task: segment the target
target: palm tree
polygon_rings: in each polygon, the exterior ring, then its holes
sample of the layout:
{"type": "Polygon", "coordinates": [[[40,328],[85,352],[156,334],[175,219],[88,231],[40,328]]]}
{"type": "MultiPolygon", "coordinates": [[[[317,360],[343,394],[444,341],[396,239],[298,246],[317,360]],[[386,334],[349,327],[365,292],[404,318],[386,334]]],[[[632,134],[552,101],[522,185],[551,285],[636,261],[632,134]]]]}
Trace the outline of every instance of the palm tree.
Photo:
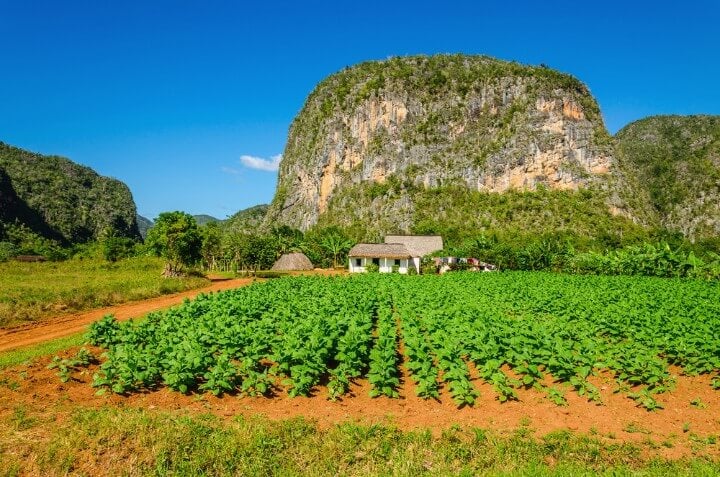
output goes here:
{"type": "Polygon", "coordinates": [[[333,256],[333,268],[337,267],[337,260],[340,255],[347,253],[354,244],[353,241],[337,233],[334,232],[322,237],[319,243],[320,247],[331,255],[333,256]]]}

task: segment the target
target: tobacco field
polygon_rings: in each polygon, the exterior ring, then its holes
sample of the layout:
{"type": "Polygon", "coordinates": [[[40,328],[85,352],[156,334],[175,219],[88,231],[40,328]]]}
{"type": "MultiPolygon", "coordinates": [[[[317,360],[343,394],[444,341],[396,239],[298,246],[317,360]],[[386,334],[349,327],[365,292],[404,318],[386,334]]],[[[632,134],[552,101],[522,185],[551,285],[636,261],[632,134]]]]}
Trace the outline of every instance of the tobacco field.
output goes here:
{"type": "Polygon", "coordinates": [[[278,279],[235,290],[204,296],[162,313],[152,313],[143,321],[119,323],[109,316],[91,326],[88,341],[106,349],[93,382],[100,392],[130,393],[165,386],[183,393],[203,392],[251,395],[309,395],[326,386],[330,400],[344,396],[354,380],[368,379],[373,396],[397,397],[404,378],[418,396],[431,399],[447,392],[459,406],[472,405],[478,395],[474,377],[489,383],[500,401],[516,399],[519,387],[535,387],[560,406],[570,391],[592,400],[600,400],[598,389],[591,383],[593,374],[610,375],[617,383],[617,390],[649,410],[663,407],[654,399],[658,393],[672,392],[674,373],[711,375],[713,388],[720,389],[720,283],[711,281],[614,276],[579,276],[532,272],[460,273],[437,276],[368,275],[344,277],[295,277],[278,279]]]}

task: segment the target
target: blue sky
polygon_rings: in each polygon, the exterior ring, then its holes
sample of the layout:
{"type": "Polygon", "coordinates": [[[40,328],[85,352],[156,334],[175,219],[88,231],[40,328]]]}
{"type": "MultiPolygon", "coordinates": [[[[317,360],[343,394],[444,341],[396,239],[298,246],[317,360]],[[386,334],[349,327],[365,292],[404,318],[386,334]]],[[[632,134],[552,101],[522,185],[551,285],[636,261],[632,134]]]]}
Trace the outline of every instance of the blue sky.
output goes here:
{"type": "Polygon", "coordinates": [[[483,54],[530,64],[543,63],[582,79],[598,99],[608,127],[613,133],[629,122],[653,114],[720,114],[720,1],[584,2],[571,1],[385,2],[371,0],[360,2],[293,2],[145,1],[141,2],[0,0],[0,140],[32,151],[62,155],[130,185],[140,213],[152,219],[166,210],[184,210],[193,214],[206,213],[223,218],[240,209],[271,200],[275,188],[276,172],[251,168],[282,153],[289,125],[315,84],[329,74],[357,62],[411,54],[456,53],[483,54]]]}

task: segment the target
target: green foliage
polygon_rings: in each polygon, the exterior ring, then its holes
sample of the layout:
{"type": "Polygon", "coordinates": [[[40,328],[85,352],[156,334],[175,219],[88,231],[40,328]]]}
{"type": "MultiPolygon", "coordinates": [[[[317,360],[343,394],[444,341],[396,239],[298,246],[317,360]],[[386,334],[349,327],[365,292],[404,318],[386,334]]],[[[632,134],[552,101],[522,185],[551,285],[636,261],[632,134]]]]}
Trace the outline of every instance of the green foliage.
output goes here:
{"type": "MultiPolygon", "coordinates": [[[[382,238],[388,231],[397,232],[398,221],[412,223],[409,232],[420,235],[441,235],[449,248],[465,248],[468,242],[482,235],[516,250],[523,248],[530,242],[536,242],[537,252],[546,247],[564,247],[568,241],[577,250],[616,248],[653,239],[654,231],[608,211],[605,192],[597,190],[564,191],[543,189],[532,191],[508,191],[504,193],[488,193],[469,190],[463,186],[450,185],[441,187],[428,188],[402,183],[399,177],[391,176],[383,185],[365,183],[344,187],[331,198],[327,212],[320,217],[320,226],[342,226],[354,240],[371,242],[382,238]],[[414,205],[409,212],[403,205],[407,200],[414,205]],[[395,212],[379,215],[375,211],[379,209],[395,212]]],[[[532,253],[527,257],[528,267],[536,266],[531,263],[537,253],[532,253]]]]}
{"type": "Polygon", "coordinates": [[[468,273],[406,277],[395,274],[367,274],[349,277],[297,277],[277,280],[200,298],[164,313],[152,314],[144,323],[117,323],[108,318],[91,328],[93,342],[106,346],[108,356],[95,379],[95,385],[123,393],[164,385],[184,393],[197,389],[216,393],[270,390],[268,383],[281,383],[291,396],[308,395],[323,381],[328,383],[329,398],[336,399],[348,391],[351,380],[365,375],[371,384],[371,396],[398,397],[400,380],[399,365],[403,361],[419,397],[439,398],[441,382],[458,406],[473,405],[478,394],[470,378],[470,362],[502,402],[519,398],[516,390],[522,387],[543,390],[554,404],[566,405],[565,390],[571,390],[588,400],[601,402],[601,394],[590,378],[599,373],[614,376],[619,390],[648,410],[663,409],[657,397],[673,389],[672,365],[687,374],[707,374],[717,378],[720,368],[720,304],[716,283],[693,280],[628,277],[577,276],[534,272],[468,273]],[[404,361],[398,353],[402,342],[404,361]]]}
{"type": "Polygon", "coordinates": [[[315,227],[307,232],[299,248],[308,256],[312,263],[325,267],[335,267],[347,263],[347,254],[355,243],[343,230],[337,227],[332,226],[330,227],[315,227]]]}
{"type": "Polygon", "coordinates": [[[60,242],[49,239],[33,231],[27,225],[17,222],[5,226],[5,234],[6,238],[5,247],[8,259],[20,255],[37,255],[42,256],[49,260],[56,261],[67,259],[70,253],[68,249],[62,247],[60,242]]]}
{"type": "Polygon", "coordinates": [[[105,315],[102,319],[91,324],[86,335],[87,340],[91,345],[103,347],[108,347],[119,342],[120,330],[120,326],[114,315],[105,315]]]}
{"type": "Polygon", "coordinates": [[[183,268],[194,265],[202,257],[202,237],[194,218],[187,213],[177,211],[161,213],[155,221],[153,228],[149,230],[146,240],[146,246],[157,256],[165,258],[167,262],[166,273],[170,277],[179,274],[183,268]]]}
{"type": "Polygon", "coordinates": [[[368,380],[371,386],[370,396],[375,397],[382,395],[395,398],[399,396],[397,389],[400,384],[398,369],[399,356],[397,350],[397,327],[396,318],[392,312],[392,303],[387,289],[381,286],[378,290],[379,300],[377,311],[377,338],[374,346],[369,356],[370,360],[369,365],[368,380]]]}
{"type": "Polygon", "coordinates": [[[256,269],[270,269],[279,256],[279,249],[278,244],[275,238],[271,236],[250,236],[248,240],[248,245],[245,258],[250,265],[256,269]]]}
{"type": "Polygon", "coordinates": [[[197,415],[153,410],[136,406],[101,406],[97,408],[81,407],[65,418],[49,420],[44,412],[20,406],[1,419],[0,438],[4,442],[3,469],[9,475],[64,475],[79,473],[78,467],[88,474],[111,473],[117,475],[165,475],[332,476],[396,475],[425,477],[442,475],[615,476],[640,475],[648,477],[717,475],[720,469],[717,459],[696,455],[681,459],[666,459],[658,456],[647,444],[611,442],[598,436],[562,431],[539,436],[522,428],[512,432],[457,426],[433,436],[428,429],[401,431],[395,425],[344,423],[332,426],[321,426],[302,418],[279,420],[256,416],[228,418],[206,414],[197,415]],[[18,439],[19,433],[33,435],[32,439],[18,439]]]}
{"type": "Polygon", "coordinates": [[[674,249],[667,243],[651,244],[648,243],[636,246],[630,246],[605,253],[592,252],[577,254],[570,259],[567,268],[576,273],[585,273],[615,275],[639,275],[663,277],[679,277],[720,279],[720,255],[711,252],[707,253],[707,261],[696,256],[694,252],[680,249],[674,249]]]}
{"type": "Polygon", "coordinates": [[[378,265],[374,263],[367,263],[365,267],[365,271],[368,273],[379,273],[380,268],[379,265],[378,265]]]}
{"type": "Polygon", "coordinates": [[[617,133],[617,147],[620,163],[632,174],[637,175],[640,182],[647,188],[653,206],[660,214],[667,215],[676,206],[690,198],[695,199],[700,191],[710,192],[717,189],[717,184],[720,179],[720,167],[712,161],[720,152],[720,116],[655,116],[633,122],[617,133]]]}
{"type": "Polygon", "coordinates": [[[4,262],[19,255],[18,247],[14,243],[6,241],[0,241],[0,262],[4,262]]]}
{"type": "Polygon", "coordinates": [[[134,239],[140,238],[137,226],[135,205],[130,192],[126,185],[114,179],[102,177],[92,170],[57,156],[46,156],[29,152],[0,142],[0,222],[25,227],[42,238],[54,241],[64,246],[96,240],[112,235],[134,239]]]}
{"type": "Polygon", "coordinates": [[[218,261],[222,256],[222,233],[220,228],[216,222],[209,222],[205,225],[200,227],[200,233],[202,238],[201,253],[204,263],[208,265],[208,268],[213,269],[216,267],[218,261]]]}
{"type": "Polygon", "coordinates": [[[115,262],[120,259],[127,258],[134,256],[136,252],[136,243],[134,240],[124,237],[109,236],[102,243],[104,259],[110,262],[115,262]]]}
{"type": "Polygon", "coordinates": [[[70,358],[60,358],[59,356],[55,356],[47,367],[49,369],[57,369],[57,375],[62,383],[65,383],[72,379],[72,373],[82,368],[87,368],[90,364],[94,364],[98,362],[97,358],[85,348],[81,348],[75,356],[70,358]]]}
{"type": "Polygon", "coordinates": [[[266,278],[270,279],[275,278],[280,278],[286,276],[288,276],[288,272],[280,271],[273,271],[261,270],[254,273],[254,276],[258,278],[266,278]]]}

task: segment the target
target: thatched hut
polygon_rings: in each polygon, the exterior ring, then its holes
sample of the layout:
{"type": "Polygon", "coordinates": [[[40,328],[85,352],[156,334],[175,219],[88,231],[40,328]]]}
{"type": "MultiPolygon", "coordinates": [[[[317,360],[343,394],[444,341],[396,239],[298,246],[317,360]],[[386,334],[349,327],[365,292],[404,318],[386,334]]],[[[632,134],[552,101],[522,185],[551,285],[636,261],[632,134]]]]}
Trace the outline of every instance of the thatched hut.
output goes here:
{"type": "Polygon", "coordinates": [[[274,264],[271,269],[274,271],[292,271],[313,270],[313,265],[309,259],[302,253],[289,253],[281,256],[274,264]]]}

